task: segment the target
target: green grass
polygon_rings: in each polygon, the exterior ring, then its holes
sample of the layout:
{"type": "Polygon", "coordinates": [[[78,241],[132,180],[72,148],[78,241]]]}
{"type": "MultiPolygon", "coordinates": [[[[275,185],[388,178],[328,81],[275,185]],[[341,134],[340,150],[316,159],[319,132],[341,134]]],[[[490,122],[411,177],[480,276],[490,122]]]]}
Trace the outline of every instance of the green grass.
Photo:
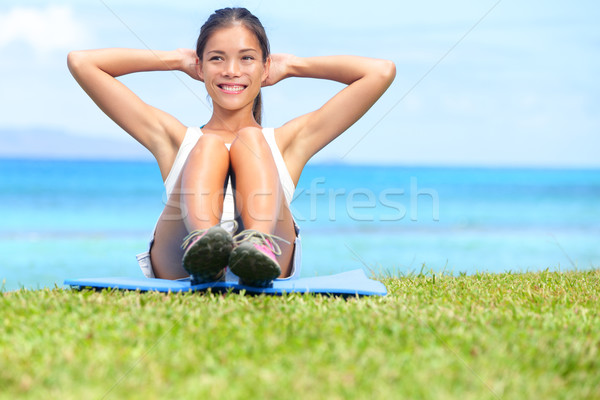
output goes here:
{"type": "Polygon", "coordinates": [[[468,276],[417,275],[383,279],[390,293],[386,298],[343,299],[309,295],[263,296],[174,294],[72,291],[62,289],[0,293],[0,399],[30,399],[174,399],[178,398],[395,399],[600,399],[600,270],[578,272],[510,274],[483,274],[468,276]]]}

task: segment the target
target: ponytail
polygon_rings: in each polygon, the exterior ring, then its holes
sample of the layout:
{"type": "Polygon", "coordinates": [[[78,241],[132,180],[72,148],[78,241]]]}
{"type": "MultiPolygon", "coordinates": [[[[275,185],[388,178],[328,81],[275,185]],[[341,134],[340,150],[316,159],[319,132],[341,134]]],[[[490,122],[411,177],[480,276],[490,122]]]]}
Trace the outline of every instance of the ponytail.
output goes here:
{"type": "Polygon", "coordinates": [[[259,92],[257,96],[254,101],[253,109],[252,110],[255,121],[260,125],[261,125],[262,121],[262,95],[260,91],[259,92]]]}

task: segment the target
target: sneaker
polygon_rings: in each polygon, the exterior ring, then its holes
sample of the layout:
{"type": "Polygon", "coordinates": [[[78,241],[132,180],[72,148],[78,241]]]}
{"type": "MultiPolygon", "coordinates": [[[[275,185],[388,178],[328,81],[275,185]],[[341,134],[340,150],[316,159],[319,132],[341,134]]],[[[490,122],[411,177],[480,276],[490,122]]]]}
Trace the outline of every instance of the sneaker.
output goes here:
{"type": "Polygon", "coordinates": [[[195,284],[219,281],[224,279],[226,266],[233,248],[233,239],[230,233],[219,225],[207,229],[195,230],[185,237],[181,247],[185,250],[182,260],[183,267],[190,275],[191,283],[195,284]]]}
{"type": "Polygon", "coordinates": [[[281,274],[281,269],[276,259],[276,255],[281,255],[281,250],[275,240],[280,240],[289,243],[279,237],[254,230],[245,230],[234,237],[235,247],[231,253],[229,260],[229,267],[232,272],[240,278],[240,283],[244,285],[260,287],[266,287],[270,286],[273,280],[281,274]]]}

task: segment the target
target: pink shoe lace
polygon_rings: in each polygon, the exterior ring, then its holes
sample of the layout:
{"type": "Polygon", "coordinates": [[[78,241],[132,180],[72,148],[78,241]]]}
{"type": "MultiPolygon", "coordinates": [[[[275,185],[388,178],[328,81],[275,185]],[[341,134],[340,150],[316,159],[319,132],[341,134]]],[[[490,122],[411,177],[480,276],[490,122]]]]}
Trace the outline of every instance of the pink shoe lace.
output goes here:
{"type": "Polygon", "coordinates": [[[276,255],[281,255],[281,249],[275,240],[278,240],[288,244],[290,243],[284,239],[272,234],[268,234],[255,230],[248,229],[241,232],[233,238],[235,246],[245,242],[249,242],[258,250],[265,254],[276,262],[276,255]]]}

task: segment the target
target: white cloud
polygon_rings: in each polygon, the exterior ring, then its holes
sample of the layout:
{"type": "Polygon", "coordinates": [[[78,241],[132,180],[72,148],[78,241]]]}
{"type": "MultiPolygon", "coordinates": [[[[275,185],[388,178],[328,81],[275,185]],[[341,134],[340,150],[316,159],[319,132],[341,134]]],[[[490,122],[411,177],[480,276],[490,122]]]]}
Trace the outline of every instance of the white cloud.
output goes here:
{"type": "Polygon", "coordinates": [[[69,50],[80,46],[87,41],[90,36],[82,22],[78,21],[70,7],[58,5],[50,5],[45,8],[22,7],[16,6],[6,13],[0,14],[0,48],[13,43],[24,43],[33,48],[37,54],[44,55],[54,51],[69,50]]]}

